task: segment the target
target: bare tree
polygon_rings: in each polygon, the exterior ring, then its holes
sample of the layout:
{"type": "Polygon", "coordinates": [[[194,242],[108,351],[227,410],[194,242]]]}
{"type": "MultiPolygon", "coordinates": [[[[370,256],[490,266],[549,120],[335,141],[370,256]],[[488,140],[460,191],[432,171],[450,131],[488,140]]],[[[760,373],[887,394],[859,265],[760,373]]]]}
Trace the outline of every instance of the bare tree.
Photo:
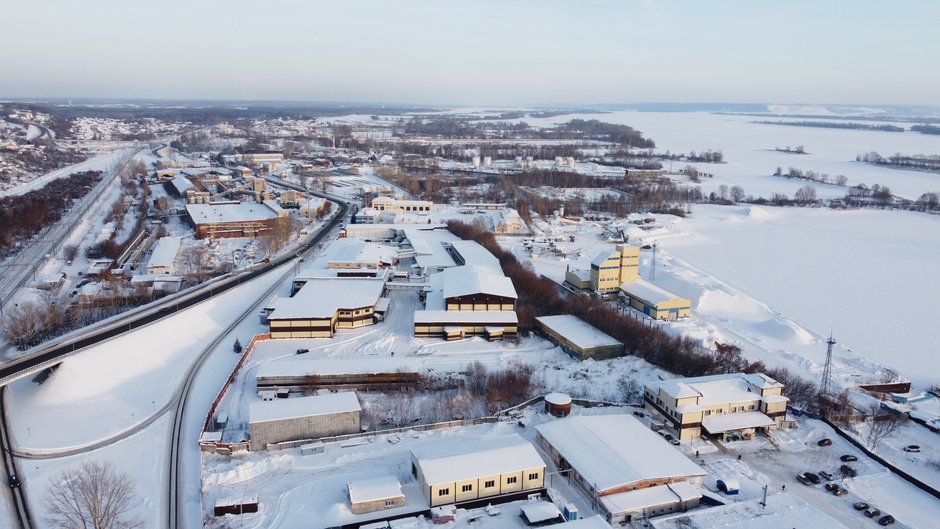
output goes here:
{"type": "Polygon", "coordinates": [[[743,188],[739,186],[732,186],[730,189],[731,199],[736,202],[739,202],[745,198],[745,192],[743,188]]]}
{"type": "Polygon", "coordinates": [[[878,443],[893,433],[905,423],[906,419],[902,414],[882,408],[879,404],[873,404],[870,410],[869,421],[869,432],[867,438],[867,442],[869,449],[873,450],[878,443]]]}
{"type": "Polygon", "coordinates": [[[132,515],[135,497],[133,477],[115,468],[110,462],[92,461],[85,461],[77,468],[63,470],[53,478],[50,490],[44,500],[45,520],[50,526],[65,529],[134,529],[142,526],[142,521],[132,515]]]}
{"type": "Polygon", "coordinates": [[[804,204],[809,203],[816,202],[817,198],[816,190],[813,186],[807,185],[800,188],[795,192],[794,199],[798,202],[804,204]]]}
{"type": "Polygon", "coordinates": [[[485,395],[487,387],[488,371],[485,365],[478,361],[474,361],[467,365],[466,386],[469,391],[475,395],[485,395]]]}

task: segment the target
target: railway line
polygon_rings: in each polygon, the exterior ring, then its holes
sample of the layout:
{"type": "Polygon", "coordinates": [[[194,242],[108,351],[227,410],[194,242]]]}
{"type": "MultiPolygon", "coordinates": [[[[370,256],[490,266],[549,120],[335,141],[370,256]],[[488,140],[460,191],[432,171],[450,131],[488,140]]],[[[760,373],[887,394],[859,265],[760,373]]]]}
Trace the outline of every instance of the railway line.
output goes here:
{"type": "MultiPolygon", "coordinates": [[[[151,417],[132,428],[82,447],[74,447],[66,452],[42,453],[18,452],[13,448],[9,438],[2,396],[7,384],[60,363],[64,359],[91,346],[152,323],[228,291],[251,280],[283,267],[285,277],[292,269],[288,264],[311,253],[324,238],[345,219],[350,207],[344,200],[330,195],[306,191],[338,204],[337,214],[297,250],[248,269],[216,278],[204,284],[101,322],[92,328],[76,332],[0,366],[0,448],[2,448],[4,469],[7,475],[18,475],[15,457],[46,459],[91,451],[120,441],[147,427],[167,412],[174,411],[170,434],[169,459],[168,502],[169,514],[168,525],[172,528],[181,527],[179,508],[181,501],[178,494],[181,468],[180,443],[183,433],[183,419],[189,395],[199,369],[209,354],[238,322],[255,310],[255,306],[269,296],[281,281],[277,281],[272,288],[252,303],[243,315],[220,333],[214,342],[202,350],[187,372],[184,381],[167,404],[151,417]]],[[[31,529],[32,523],[23,490],[18,487],[11,487],[19,525],[23,529],[31,529]]]]}

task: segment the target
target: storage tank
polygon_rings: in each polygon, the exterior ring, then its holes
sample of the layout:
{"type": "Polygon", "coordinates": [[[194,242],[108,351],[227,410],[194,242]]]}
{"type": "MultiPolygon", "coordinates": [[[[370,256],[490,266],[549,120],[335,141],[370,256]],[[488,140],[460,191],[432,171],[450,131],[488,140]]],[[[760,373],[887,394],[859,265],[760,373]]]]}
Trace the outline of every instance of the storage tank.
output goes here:
{"type": "Polygon", "coordinates": [[[550,393],[544,397],[545,407],[545,411],[550,414],[557,417],[564,417],[570,414],[572,401],[571,397],[569,395],[562,393],[550,393]]]}

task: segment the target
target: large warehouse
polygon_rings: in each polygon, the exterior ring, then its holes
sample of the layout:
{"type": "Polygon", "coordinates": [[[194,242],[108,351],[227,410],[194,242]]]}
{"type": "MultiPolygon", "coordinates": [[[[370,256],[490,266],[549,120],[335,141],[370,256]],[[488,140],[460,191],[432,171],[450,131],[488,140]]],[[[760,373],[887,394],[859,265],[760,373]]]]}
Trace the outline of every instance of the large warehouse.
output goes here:
{"type": "Polygon", "coordinates": [[[663,381],[647,385],[644,394],[644,407],[665,420],[667,425],[677,433],[680,440],[689,440],[704,434],[724,439],[729,435],[737,435],[749,440],[756,432],[777,429],[785,421],[788,399],[782,395],[784,385],[763,374],[734,373],[663,381]]]}
{"type": "Polygon", "coordinates": [[[212,238],[255,237],[265,235],[273,229],[278,218],[288,214],[275,203],[268,201],[262,203],[233,201],[227,202],[200,204],[187,204],[186,209],[189,220],[196,232],[196,238],[212,238]]]}
{"type": "Polygon", "coordinates": [[[333,336],[338,328],[353,328],[374,324],[376,320],[375,314],[386,288],[386,275],[375,278],[352,278],[312,280],[305,282],[290,298],[275,298],[266,309],[271,338],[328,338],[333,336]]]}
{"type": "Polygon", "coordinates": [[[551,341],[559,346],[571,356],[583,360],[588,358],[599,359],[605,359],[622,356],[625,345],[573,315],[557,315],[555,316],[536,317],[536,325],[551,341]]]}
{"type": "Polygon", "coordinates": [[[355,392],[340,392],[313,396],[252,402],[249,407],[250,450],[261,450],[271,443],[309,439],[353,433],[359,433],[360,427],[361,407],[355,392]]]}
{"type": "Polygon", "coordinates": [[[450,442],[420,448],[412,451],[412,472],[418,481],[424,495],[431,507],[542,489],[544,485],[545,464],[533,446],[517,434],[481,440],[450,442]]]}
{"type": "Polygon", "coordinates": [[[609,522],[614,523],[628,522],[634,514],[653,508],[658,514],[691,508],[698,505],[701,496],[692,485],[700,484],[706,472],[632,416],[623,414],[568,417],[536,426],[538,444],[552,459],[560,471],[568,471],[570,481],[576,483],[590,498],[597,498],[609,522]]]}

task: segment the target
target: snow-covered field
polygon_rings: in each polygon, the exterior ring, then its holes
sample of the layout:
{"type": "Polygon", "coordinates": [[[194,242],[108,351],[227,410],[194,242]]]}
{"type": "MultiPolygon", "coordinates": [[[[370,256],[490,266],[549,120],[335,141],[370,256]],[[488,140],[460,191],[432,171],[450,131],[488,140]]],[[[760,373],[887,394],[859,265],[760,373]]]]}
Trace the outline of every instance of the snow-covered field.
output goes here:
{"type": "MultiPolygon", "coordinates": [[[[693,112],[654,112],[619,111],[601,114],[572,114],[540,119],[526,118],[526,122],[535,126],[547,126],[577,118],[629,125],[655,141],[658,151],[683,152],[713,150],[722,150],[725,164],[691,164],[716,176],[701,183],[706,195],[723,184],[741,186],[748,195],[768,197],[775,192],[791,195],[800,187],[809,183],[817,188],[819,198],[833,198],[845,196],[845,189],[796,179],[791,180],[770,176],[778,166],[786,171],[788,167],[846,176],[850,186],[863,183],[870,187],[874,184],[890,187],[893,193],[909,199],[917,199],[923,192],[940,192],[940,174],[898,170],[854,162],[856,155],[872,151],[884,154],[940,154],[940,137],[910,132],[884,132],[863,130],[781,126],[749,123],[766,118],[693,112]],[[774,151],[775,148],[794,147],[802,145],[809,154],[799,155],[774,151]]],[[[686,162],[673,162],[672,169],[678,171],[686,162]]]]}

